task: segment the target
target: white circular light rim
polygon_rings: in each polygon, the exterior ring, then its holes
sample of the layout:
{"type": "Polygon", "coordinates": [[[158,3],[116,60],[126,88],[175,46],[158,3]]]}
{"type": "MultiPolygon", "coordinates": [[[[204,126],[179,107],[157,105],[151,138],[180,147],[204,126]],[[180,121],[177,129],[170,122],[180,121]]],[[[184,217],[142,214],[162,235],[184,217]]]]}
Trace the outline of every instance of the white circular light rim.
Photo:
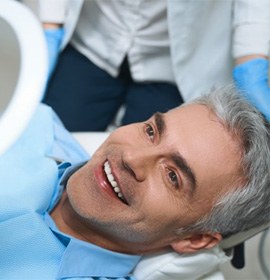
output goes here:
{"type": "Polygon", "coordinates": [[[33,13],[26,7],[24,5],[13,0],[0,0],[0,17],[8,23],[15,33],[19,44],[21,61],[19,75],[14,94],[7,107],[4,111],[0,119],[0,155],[6,151],[16,140],[21,134],[28,123],[43,95],[47,78],[48,60],[47,47],[41,25],[33,13]]]}

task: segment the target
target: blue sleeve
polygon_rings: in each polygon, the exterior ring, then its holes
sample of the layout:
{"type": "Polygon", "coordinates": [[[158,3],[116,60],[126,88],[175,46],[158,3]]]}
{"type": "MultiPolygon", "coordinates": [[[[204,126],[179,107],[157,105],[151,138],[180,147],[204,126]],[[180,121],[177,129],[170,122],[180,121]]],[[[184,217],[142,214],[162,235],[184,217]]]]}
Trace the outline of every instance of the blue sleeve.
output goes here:
{"type": "Polygon", "coordinates": [[[54,141],[51,153],[52,153],[51,156],[57,160],[62,161],[67,161],[73,164],[84,161],[89,160],[89,155],[71,134],[69,131],[67,131],[63,124],[57,115],[56,115],[54,111],[52,110],[53,123],[54,131],[54,141]]]}

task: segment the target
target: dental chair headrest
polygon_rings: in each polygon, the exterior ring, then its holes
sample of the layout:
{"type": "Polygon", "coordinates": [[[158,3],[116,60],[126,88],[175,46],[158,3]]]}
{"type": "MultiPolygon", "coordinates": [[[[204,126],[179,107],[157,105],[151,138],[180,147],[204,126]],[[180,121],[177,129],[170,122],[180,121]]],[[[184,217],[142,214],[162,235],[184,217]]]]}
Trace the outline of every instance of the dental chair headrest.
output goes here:
{"type": "Polygon", "coordinates": [[[268,223],[246,231],[240,232],[229,237],[224,239],[220,244],[220,246],[223,250],[227,251],[231,249],[233,249],[233,257],[231,261],[231,263],[234,267],[238,269],[242,269],[245,265],[244,243],[244,242],[262,231],[267,229],[270,228],[270,222],[268,223]]]}
{"type": "Polygon", "coordinates": [[[264,230],[268,228],[270,228],[270,222],[268,222],[268,223],[246,231],[240,232],[222,240],[220,244],[220,247],[225,250],[228,249],[232,248],[241,243],[247,240],[264,230]]]}

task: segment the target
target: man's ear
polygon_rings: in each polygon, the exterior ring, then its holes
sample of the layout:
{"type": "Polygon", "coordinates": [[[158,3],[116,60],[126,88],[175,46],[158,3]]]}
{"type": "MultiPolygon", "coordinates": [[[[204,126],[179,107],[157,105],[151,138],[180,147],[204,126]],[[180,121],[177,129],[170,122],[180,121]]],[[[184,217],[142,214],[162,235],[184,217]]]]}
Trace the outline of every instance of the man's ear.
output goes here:
{"type": "Polygon", "coordinates": [[[187,237],[184,239],[176,241],[170,244],[173,249],[174,250],[179,253],[192,253],[202,249],[209,249],[213,247],[217,244],[222,240],[222,238],[221,234],[217,233],[204,233],[202,234],[192,234],[191,236],[187,237]]]}

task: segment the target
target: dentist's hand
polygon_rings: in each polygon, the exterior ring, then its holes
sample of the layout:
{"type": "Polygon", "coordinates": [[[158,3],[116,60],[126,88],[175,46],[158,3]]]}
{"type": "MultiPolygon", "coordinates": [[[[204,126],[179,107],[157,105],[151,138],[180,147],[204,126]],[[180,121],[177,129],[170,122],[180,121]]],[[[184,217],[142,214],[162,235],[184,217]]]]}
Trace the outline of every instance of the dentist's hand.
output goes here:
{"type": "Polygon", "coordinates": [[[48,60],[49,65],[48,78],[49,78],[51,74],[55,67],[60,49],[60,48],[64,34],[64,30],[62,27],[54,28],[46,28],[45,26],[44,32],[47,44],[48,50],[48,56],[49,62],[48,60]]]}
{"type": "Polygon", "coordinates": [[[233,76],[235,83],[237,87],[246,97],[260,112],[264,114],[266,118],[270,121],[270,88],[268,82],[269,61],[265,58],[254,58],[238,65],[234,68],[233,72],[233,76]]]}

